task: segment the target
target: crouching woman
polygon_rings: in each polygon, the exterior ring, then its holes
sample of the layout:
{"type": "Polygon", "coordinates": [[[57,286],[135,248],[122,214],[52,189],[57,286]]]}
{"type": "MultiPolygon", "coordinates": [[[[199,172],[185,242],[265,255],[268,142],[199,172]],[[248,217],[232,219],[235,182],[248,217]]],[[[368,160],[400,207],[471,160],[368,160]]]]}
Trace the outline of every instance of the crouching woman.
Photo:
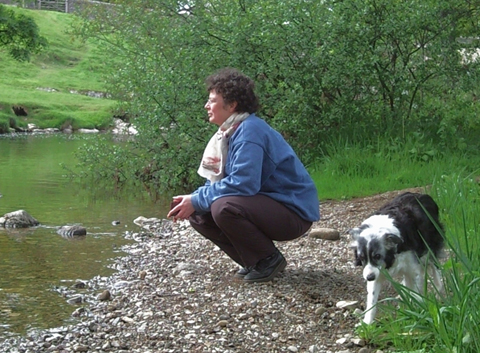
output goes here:
{"type": "Polygon", "coordinates": [[[247,283],[269,281],[286,268],[286,260],[273,241],[287,241],[295,239],[304,234],[319,217],[319,202],[316,188],[309,174],[291,147],[280,134],[255,114],[260,105],[254,90],[254,82],[238,70],[226,68],[206,78],[209,98],[205,105],[210,122],[220,127],[207,144],[198,172],[207,182],[189,195],[178,195],[172,199],[177,205],[166,215],[175,219],[188,219],[193,228],[215,244],[240,266],[234,277],[247,283]]]}

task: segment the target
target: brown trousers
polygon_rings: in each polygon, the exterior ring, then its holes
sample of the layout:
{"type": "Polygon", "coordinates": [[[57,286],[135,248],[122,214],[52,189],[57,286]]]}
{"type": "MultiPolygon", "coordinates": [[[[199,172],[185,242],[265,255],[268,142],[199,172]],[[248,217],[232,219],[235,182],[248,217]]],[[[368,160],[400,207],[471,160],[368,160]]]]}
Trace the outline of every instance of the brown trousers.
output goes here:
{"type": "Polygon", "coordinates": [[[211,207],[211,212],[202,214],[194,213],[189,219],[191,226],[205,237],[213,242],[233,260],[243,267],[253,266],[259,261],[274,253],[276,249],[273,241],[284,241],[296,239],[302,235],[311,227],[312,223],[304,220],[293,211],[289,209],[282,204],[264,195],[257,195],[253,196],[226,196],[215,201],[211,207]]]}

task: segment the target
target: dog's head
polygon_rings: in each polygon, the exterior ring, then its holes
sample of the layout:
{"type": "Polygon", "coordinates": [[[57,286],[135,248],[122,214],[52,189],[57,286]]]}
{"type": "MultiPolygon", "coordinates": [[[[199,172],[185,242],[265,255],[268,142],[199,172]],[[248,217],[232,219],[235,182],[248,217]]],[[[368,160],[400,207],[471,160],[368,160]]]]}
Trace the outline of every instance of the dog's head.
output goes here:
{"type": "Polygon", "coordinates": [[[394,263],[398,245],[403,242],[398,229],[394,224],[392,219],[385,215],[375,215],[364,221],[360,227],[349,230],[352,240],[351,247],[354,251],[355,259],[355,265],[364,267],[363,276],[367,281],[372,281],[377,279],[382,268],[388,269],[394,263]]]}

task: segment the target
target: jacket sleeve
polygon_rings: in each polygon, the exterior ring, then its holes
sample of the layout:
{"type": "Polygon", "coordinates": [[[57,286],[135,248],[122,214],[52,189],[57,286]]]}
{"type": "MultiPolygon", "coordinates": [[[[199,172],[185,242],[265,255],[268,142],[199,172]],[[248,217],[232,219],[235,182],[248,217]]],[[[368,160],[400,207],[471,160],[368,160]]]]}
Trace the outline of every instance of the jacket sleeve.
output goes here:
{"type": "Polygon", "coordinates": [[[251,196],[257,194],[261,188],[262,172],[264,156],[264,151],[262,147],[255,143],[251,142],[243,142],[235,145],[229,153],[225,170],[228,171],[228,175],[216,183],[206,184],[198,189],[193,193],[191,198],[192,204],[196,211],[209,212],[213,202],[219,198],[226,196],[251,196]]]}

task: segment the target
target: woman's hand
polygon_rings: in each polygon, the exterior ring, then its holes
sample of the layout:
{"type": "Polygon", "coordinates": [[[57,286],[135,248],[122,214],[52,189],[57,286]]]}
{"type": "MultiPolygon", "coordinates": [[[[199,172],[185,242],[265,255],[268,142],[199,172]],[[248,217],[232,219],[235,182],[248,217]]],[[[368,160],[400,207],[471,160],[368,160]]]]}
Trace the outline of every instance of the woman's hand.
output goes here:
{"type": "Polygon", "coordinates": [[[171,203],[176,205],[171,209],[167,215],[167,218],[173,217],[174,223],[178,219],[188,219],[195,211],[192,204],[191,199],[191,195],[180,195],[178,196],[174,196],[171,203]]]}

